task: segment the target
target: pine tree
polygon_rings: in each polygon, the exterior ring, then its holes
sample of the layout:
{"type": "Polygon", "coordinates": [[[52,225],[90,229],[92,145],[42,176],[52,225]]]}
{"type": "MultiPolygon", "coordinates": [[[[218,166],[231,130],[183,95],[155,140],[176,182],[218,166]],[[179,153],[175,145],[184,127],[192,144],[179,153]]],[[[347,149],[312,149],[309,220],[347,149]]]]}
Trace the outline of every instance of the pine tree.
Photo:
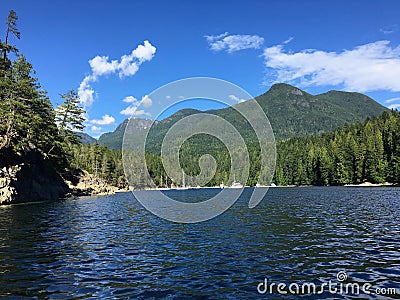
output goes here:
{"type": "Polygon", "coordinates": [[[8,43],[12,35],[19,39],[20,33],[17,28],[16,23],[18,18],[15,12],[11,10],[7,18],[5,42],[0,42],[1,57],[0,95],[0,113],[2,117],[2,121],[0,125],[0,149],[11,149],[15,152],[22,153],[32,149],[38,149],[45,153],[51,148],[55,139],[56,130],[52,106],[44,90],[42,90],[38,82],[37,78],[33,77],[34,72],[32,66],[23,55],[18,55],[14,61],[11,61],[7,55],[11,52],[18,53],[18,49],[8,43]]]}
{"type": "Polygon", "coordinates": [[[384,148],[382,138],[382,134],[380,130],[374,126],[373,122],[369,121],[365,127],[364,134],[364,138],[366,147],[365,162],[364,160],[365,179],[374,183],[379,183],[384,182],[386,174],[385,175],[387,161],[385,159],[384,152],[384,148]]]}
{"type": "Polygon", "coordinates": [[[54,115],[51,104],[47,96],[45,91],[41,90],[36,78],[32,77],[34,73],[32,66],[23,55],[18,55],[18,58],[11,64],[11,69],[6,72],[7,76],[0,79],[1,93],[0,112],[4,121],[0,124],[0,149],[7,148],[11,148],[17,152],[22,153],[32,149],[37,149],[46,154],[52,146],[57,137],[57,132],[54,121],[54,115]]]}
{"type": "Polygon", "coordinates": [[[11,65],[11,61],[9,60],[8,55],[11,51],[16,54],[18,52],[17,48],[9,43],[9,40],[12,35],[19,39],[21,35],[19,30],[17,28],[17,22],[18,18],[15,11],[10,10],[6,23],[6,34],[4,43],[0,39],[0,49],[1,53],[0,66],[1,74],[0,72],[0,77],[5,77],[5,71],[10,69],[11,65]]]}
{"type": "Polygon", "coordinates": [[[65,141],[73,143],[78,143],[79,139],[74,132],[83,130],[85,126],[82,124],[85,120],[84,116],[85,112],[84,108],[79,106],[80,101],[78,95],[74,90],[70,90],[65,94],[60,95],[64,102],[56,107],[55,112],[55,119],[58,126],[60,135],[62,136],[65,141]]]}

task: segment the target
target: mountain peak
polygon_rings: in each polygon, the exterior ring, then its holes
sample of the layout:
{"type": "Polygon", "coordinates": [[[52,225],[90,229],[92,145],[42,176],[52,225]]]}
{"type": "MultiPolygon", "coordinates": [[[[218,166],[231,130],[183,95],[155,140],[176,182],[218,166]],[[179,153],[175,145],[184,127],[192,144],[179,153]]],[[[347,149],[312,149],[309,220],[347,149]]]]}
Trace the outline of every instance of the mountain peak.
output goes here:
{"type": "Polygon", "coordinates": [[[130,118],[126,119],[120,124],[117,127],[113,132],[105,133],[100,136],[98,140],[99,144],[106,144],[109,148],[114,149],[120,149],[122,146],[122,142],[126,127],[129,121],[129,131],[141,131],[145,130],[154,123],[157,124],[157,122],[149,119],[139,118],[130,118]]]}
{"type": "Polygon", "coordinates": [[[284,83],[278,83],[272,85],[268,92],[277,93],[275,92],[284,93],[288,93],[296,95],[302,95],[306,93],[298,88],[288,84],[284,83]]]}
{"type": "Polygon", "coordinates": [[[83,132],[77,132],[75,133],[79,139],[81,143],[86,144],[92,144],[96,142],[97,140],[88,134],[83,132]]]}
{"type": "MultiPolygon", "coordinates": [[[[345,124],[365,119],[368,117],[378,115],[387,109],[367,96],[362,94],[349,92],[332,91],[317,95],[310,94],[296,87],[283,83],[275,84],[265,93],[255,98],[255,99],[264,111],[269,119],[277,139],[284,139],[292,137],[319,133],[333,130],[345,124]]],[[[200,112],[194,109],[183,109],[156,123],[152,128],[152,137],[150,140],[150,146],[155,149],[161,145],[164,136],[171,126],[181,119],[187,116],[200,112]]],[[[208,111],[207,112],[221,117],[235,124],[248,135],[247,124],[235,110],[230,108],[208,111]]],[[[124,126],[120,126],[116,132],[102,135],[99,140],[99,143],[104,143],[115,149],[121,148],[124,126]]],[[[147,124],[141,124],[143,121],[137,120],[137,129],[139,135],[141,128],[147,124]]]]}

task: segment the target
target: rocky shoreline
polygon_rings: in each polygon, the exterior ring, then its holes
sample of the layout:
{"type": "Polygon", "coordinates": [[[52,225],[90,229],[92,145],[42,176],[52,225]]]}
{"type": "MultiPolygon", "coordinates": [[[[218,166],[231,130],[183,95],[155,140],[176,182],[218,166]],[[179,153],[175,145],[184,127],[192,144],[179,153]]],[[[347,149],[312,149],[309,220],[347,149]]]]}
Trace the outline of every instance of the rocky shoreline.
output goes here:
{"type": "Polygon", "coordinates": [[[21,157],[11,154],[3,161],[3,163],[12,161],[14,164],[3,166],[0,165],[0,204],[9,204],[57,199],[61,198],[69,192],[68,186],[60,175],[56,171],[53,164],[50,160],[46,159],[37,151],[32,151],[21,157]]]}
{"type": "Polygon", "coordinates": [[[62,177],[56,170],[52,162],[36,151],[32,151],[23,157],[12,155],[3,155],[3,165],[0,164],[0,205],[16,204],[18,203],[65,199],[65,198],[74,197],[96,195],[106,195],[113,194],[120,191],[128,191],[111,185],[104,180],[85,171],[73,176],[74,180],[68,180],[62,177]],[[13,164],[4,165],[7,161],[13,164]]]}
{"type": "Polygon", "coordinates": [[[83,171],[79,177],[79,181],[75,184],[67,180],[66,181],[71,193],[68,193],[67,197],[91,196],[96,195],[105,195],[116,194],[114,193],[119,192],[130,191],[127,189],[122,189],[118,187],[109,184],[104,180],[94,175],[87,172],[88,171],[83,171]]]}

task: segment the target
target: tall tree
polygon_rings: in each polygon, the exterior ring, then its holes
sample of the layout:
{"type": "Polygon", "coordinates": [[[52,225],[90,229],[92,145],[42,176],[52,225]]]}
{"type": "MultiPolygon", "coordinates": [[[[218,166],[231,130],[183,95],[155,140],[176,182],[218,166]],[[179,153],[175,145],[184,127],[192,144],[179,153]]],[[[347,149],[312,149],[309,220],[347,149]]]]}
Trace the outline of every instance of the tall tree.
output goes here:
{"type": "Polygon", "coordinates": [[[74,90],[70,90],[65,94],[60,95],[64,102],[56,107],[55,112],[55,119],[58,126],[60,135],[65,139],[63,140],[70,142],[75,143],[79,141],[79,140],[74,132],[77,131],[82,131],[85,127],[83,123],[85,120],[85,110],[79,105],[80,101],[78,95],[74,90]]]}
{"type": "Polygon", "coordinates": [[[0,124],[0,149],[9,148],[21,153],[36,148],[45,153],[52,144],[56,137],[57,132],[54,121],[54,115],[51,104],[44,90],[42,90],[38,82],[37,78],[33,77],[34,72],[31,64],[27,61],[23,55],[18,55],[17,59],[13,61],[10,69],[5,73],[8,75],[0,79],[0,83],[1,89],[0,94],[1,98],[0,107],[0,112],[4,121],[0,124]]]}
{"type": "MultiPolygon", "coordinates": [[[[3,71],[10,68],[10,61],[7,56],[9,52],[13,52],[16,53],[18,52],[17,48],[10,44],[9,40],[12,34],[13,35],[19,40],[21,35],[20,32],[17,28],[17,22],[18,18],[16,13],[14,10],[10,10],[6,23],[6,30],[5,41],[3,42],[0,41],[0,50],[2,53],[2,58],[0,64],[0,69],[3,71]]],[[[4,76],[4,73],[0,75],[4,76]]]]}

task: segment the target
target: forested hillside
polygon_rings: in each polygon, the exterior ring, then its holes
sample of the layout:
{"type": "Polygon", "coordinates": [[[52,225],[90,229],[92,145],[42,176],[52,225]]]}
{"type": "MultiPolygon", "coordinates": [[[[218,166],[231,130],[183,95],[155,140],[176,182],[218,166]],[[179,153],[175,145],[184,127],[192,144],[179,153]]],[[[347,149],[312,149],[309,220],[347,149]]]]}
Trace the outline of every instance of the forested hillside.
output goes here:
{"type": "MultiPolygon", "coordinates": [[[[364,94],[338,91],[331,91],[317,95],[313,95],[287,84],[275,84],[265,93],[255,98],[268,117],[277,140],[332,131],[343,125],[364,120],[368,117],[377,116],[388,109],[364,94]]],[[[170,127],[179,120],[187,116],[200,112],[194,109],[183,109],[154,125],[147,140],[149,150],[155,153],[159,149],[164,136],[170,127]]],[[[205,111],[209,114],[214,114],[223,118],[235,126],[249,142],[256,142],[256,138],[245,119],[232,107],[222,109],[205,111]]],[[[113,149],[120,149],[127,120],[123,121],[114,132],[103,134],[99,140],[99,144],[104,144],[113,149]]],[[[137,133],[142,134],[142,129],[150,124],[150,120],[135,118],[137,133]]],[[[237,107],[245,104],[240,102],[237,107]]]]}
{"type": "MultiPolygon", "coordinates": [[[[277,160],[275,176],[273,182],[279,185],[333,185],[356,184],[364,182],[379,183],[388,182],[396,184],[400,184],[400,112],[396,111],[383,112],[380,116],[368,119],[364,121],[344,126],[332,132],[322,134],[283,140],[277,142],[277,160]]],[[[183,145],[180,152],[181,164],[187,174],[196,176],[200,172],[198,160],[203,154],[208,153],[214,156],[218,165],[215,175],[207,186],[218,185],[222,182],[229,184],[230,155],[223,144],[217,138],[209,138],[209,143],[204,144],[200,147],[192,147],[205,137],[200,135],[187,140],[183,145]],[[197,142],[190,141],[197,138],[197,142]]],[[[157,186],[170,186],[173,181],[168,177],[163,167],[161,157],[149,151],[146,155],[149,172],[157,186]]],[[[123,174],[119,151],[114,151],[114,154],[99,155],[97,159],[97,168],[103,176],[107,176],[108,164],[112,166],[114,177],[113,182],[118,182],[117,177],[122,183],[123,174]],[[106,157],[113,157],[114,161],[112,164],[106,157]]],[[[247,144],[251,161],[250,176],[246,184],[254,186],[257,182],[260,160],[259,148],[255,143],[247,144]]],[[[96,146],[85,146],[79,150],[83,153],[96,153],[96,146]]],[[[96,167],[96,160],[90,160],[89,164],[84,167],[88,169],[96,167]]],[[[73,154],[77,161],[82,162],[86,154],[79,159],[79,153],[73,154]]],[[[143,181],[143,185],[136,188],[146,187],[147,183],[143,181]]],[[[239,150],[233,155],[241,155],[239,150]]],[[[92,154],[88,157],[96,157],[92,154]]]]}
{"type": "Polygon", "coordinates": [[[332,91],[317,95],[313,95],[287,84],[276,84],[271,87],[271,89],[264,94],[256,97],[257,101],[264,110],[270,121],[274,131],[277,140],[288,138],[308,135],[331,131],[346,124],[364,120],[368,117],[377,116],[387,109],[383,106],[364,94],[350,92],[332,91]]]}
{"type": "Polygon", "coordinates": [[[400,183],[400,113],[396,111],[386,112],[376,118],[370,118],[363,122],[343,127],[331,133],[326,133],[322,135],[296,138],[278,142],[277,147],[277,161],[275,183],[282,185],[339,185],[353,183],[361,183],[367,181],[374,183],[381,183],[385,182],[400,183]]]}
{"type": "MultiPolygon", "coordinates": [[[[128,121],[126,118],[113,132],[105,133],[100,136],[98,140],[98,143],[106,146],[111,149],[115,149],[117,150],[122,148],[122,144],[123,138],[128,121]]],[[[138,118],[133,118],[130,122],[130,130],[134,130],[140,132],[149,127],[154,121],[146,119],[138,118]]]]}
{"type": "MultiPolygon", "coordinates": [[[[279,185],[337,185],[366,182],[379,183],[385,182],[400,183],[400,112],[388,110],[370,98],[362,94],[332,91],[315,96],[286,84],[276,84],[266,93],[256,98],[269,117],[278,140],[277,145],[277,162],[274,182],[279,185]]],[[[4,182],[1,193],[13,200],[21,186],[46,188],[50,185],[61,185],[54,193],[61,195],[67,192],[63,184],[64,179],[73,180],[74,176],[85,170],[115,186],[123,187],[127,185],[122,163],[121,144],[127,121],[123,123],[112,133],[103,135],[99,142],[109,146],[101,145],[81,132],[84,127],[84,109],[80,106],[78,94],[73,89],[61,95],[62,103],[54,109],[45,90],[41,88],[32,66],[13,44],[21,35],[17,28],[17,14],[10,10],[6,24],[6,36],[0,43],[0,150],[1,181],[4,182]],[[46,169],[49,173],[38,181],[37,173],[46,169]],[[16,173],[29,174],[30,178],[24,178],[16,173]],[[82,144],[79,139],[85,140],[88,144],[82,144]]],[[[207,185],[228,184],[231,159],[225,146],[217,139],[201,133],[185,141],[180,150],[181,164],[186,174],[196,175],[200,172],[198,161],[201,156],[208,153],[215,158],[218,166],[215,175],[207,185]]],[[[157,186],[166,186],[177,182],[168,177],[163,167],[160,155],[160,147],[164,135],[173,124],[184,117],[199,112],[192,109],[186,109],[156,123],[149,132],[146,157],[149,171],[157,186]]],[[[248,149],[235,149],[233,155],[240,157],[248,150],[250,160],[250,178],[245,183],[252,186],[257,183],[260,166],[260,148],[254,133],[248,123],[233,107],[208,112],[219,116],[234,124],[245,140],[248,149]]],[[[153,121],[142,119],[135,119],[131,129],[142,135],[153,121]]],[[[144,188],[148,184],[144,182],[135,188],[144,188]]],[[[141,170],[137,176],[142,176],[145,171],[141,170]]],[[[53,192],[45,197],[55,197],[53,192]]],[[[39,200],[43,193],[37,194],[39,200]]]]}
{"type": "MultiPolygon", "coordinates": [[[[55,120],[55,114],[52,106],[47,96],[46,91],[41,88],[37,78],[34,77],[34,71],[32,66],[12,43],[12,40],[20,39],[21,35],[17,28],[17,16],[14,11],[10,11],[6,24],[6,32],[5,39],[0,41],[0,113],[1,117],[0,128],[0,153],[6,153],[18,155],[22,155],[28,151],[34,149],[38,150],[47,156],[56,157],[58,162],[62,162],[64,158],[63,152],[61,148],[61,140],[55,120]]],[[[0,163],[5,166],[9,162],[3,159],[0,163]]]]}
{"type": "Polygon", "coordinates": [[[80,170],[72,168],[70,148],[79,143],[75,132],[83,130],[84,115],[85,111],[79,104],[79,99],[75,91],[71,90],[64,94],[60,95],[63,102],[54,109],[45,91],[39,83],[32,66],[14,44],[22,36],[17,27],[17,14],[12,10],[8,13],[4,40],[0,40],[0,114],[1,118],[0,127],[0,203],[9,203],[44,200],[56,200],[70,192],[65,180],[75,181],[80,170]]]}

